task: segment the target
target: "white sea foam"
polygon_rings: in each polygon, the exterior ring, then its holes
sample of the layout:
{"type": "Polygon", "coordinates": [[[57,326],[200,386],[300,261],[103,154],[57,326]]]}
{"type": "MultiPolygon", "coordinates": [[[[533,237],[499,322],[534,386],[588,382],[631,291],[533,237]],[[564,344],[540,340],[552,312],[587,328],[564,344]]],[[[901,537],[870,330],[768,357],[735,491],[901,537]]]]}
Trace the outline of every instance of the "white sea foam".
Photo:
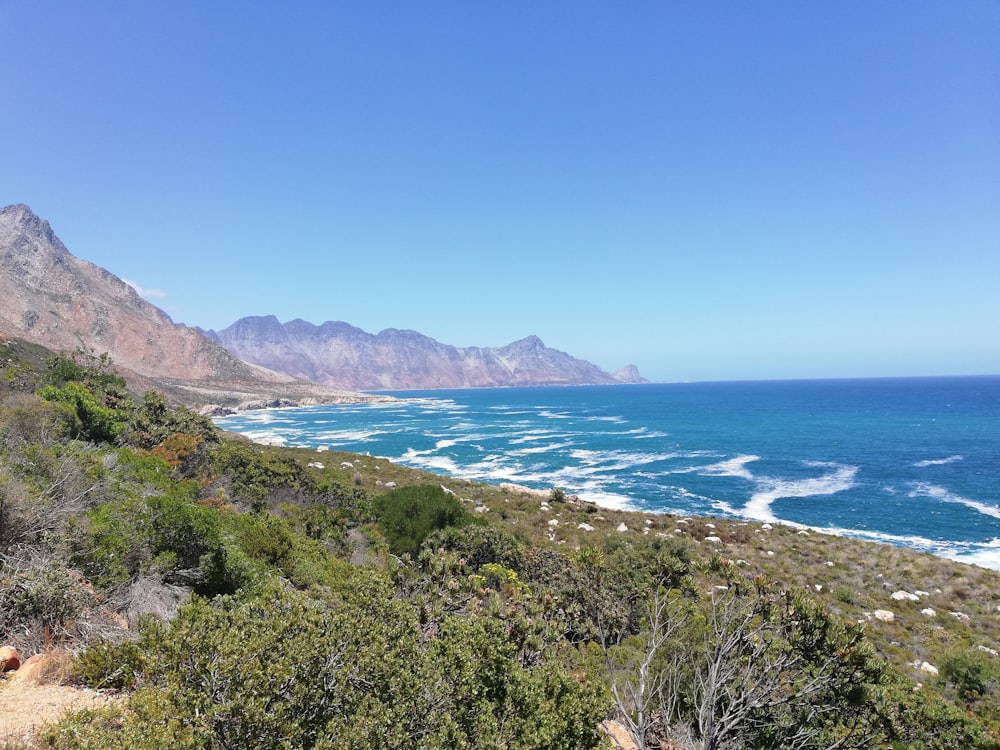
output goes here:
{"type": "Polygon", "coordinates": [[[280,446],[286,445],[286,438],[275,431],[261,430],[263,431],[251,431],[243,433],[251,440],[256,443],[265,445],[280,446]]]}
{"type": "Polygon", "coordinates": [[[761,478],[757,480],[757,490],[742,510],[742,515],[758,521],[774,522],[778,520],[771,510],[771,506],[774,501],[781,498],[795,498],[834,494],[852,488],[859,466],[838,466],[832,473],[817,477],[794,480],[786,480],[770,478],[761,478]]]}
{"type": "Polygon", "coordinates": [[[354,430],[334,430],[318,432],[304,431],[299,431],[297,437],[302,438],[308,437],[312,439],[343,444],[347,443],[370,442],[378,436],[387,433],[383,430],[367,430],[358,429],[354,430]]]}
{"type": "Polygon", "coordinates": [[[607,450],[603,451],[583,449],[577,449],[572,450],[570,456],[582,464],[580,472],[591,473],[597,471],[608,472],[625,470],[670,459],[675,454],[665,453],[648,453],[627,451],[607,450]]]}
{"type": "Polygon", "coordinates": [[[517,456],[522,456],[538,454],[543,454],[557,451],[572,447],[574,444],[570,442],[563,442],[561,443],[553,443],[518,449],[510,451],[508,455],[517,456]]]}
{"type": "Polygon", "coordinates": [[[457,464],[450,457],[437,455],[432,451],[420,451],[410,448],[401,456],[392,460],[432,471],[441,471],[454,476],[463,476],[457,464]]]}
{"type": "MultiPolygon", "coordinates": [[[[746,464],[759,460],[760,457],[755,455],[743,455],[734,458],[725,460],[717,463],[693,468],[692,471],[696,472],[704,476],[728,476],[741,478],[751,480],[755,479],[752,474],[746,467],[746,464]]],[[[686,473],[679,471],[675,473],[686,473]]]]}
{"type": "Polygon", "coordinates": [[[932,459],[919,461],[912,464],[915,467],[922,468],[931,466],[948,464],[964,460],[964,455],[953,455],[946,458],[940,459],[932,459]]]}
{"type": "Polygon", "coordinates": [[[927,497],[944,502],[964,505],[985,515],[1000,519],[1000,506],[962,497],[954,494],[942,487],[927,483],[915,483],[908,497],[927,497]]]}
{"type": "Polygon", "coordinates": [[[538,429],[519,432],[517,437],[512,437],[509,441],[510,445],[515,445],[547,439],[557,436],[565,436],[565,433],[560,433],[554,430],[548,429],[543,430],[538,429]]]}
{"type": "Polygon", "coordinates": [[[564,412],[556,412],[549,410],[542,410],[538,412],[538,416],[540,417],[552,419],[571,419],[573,416],[564,412]]]}
{"type": "Polygon", "coordinates": [[[989,542],[978,545],[973,549],[957,550],[943,555],[957,561],[995,570],[1000,570],[1000,539],[994,539],[989,542]]]}

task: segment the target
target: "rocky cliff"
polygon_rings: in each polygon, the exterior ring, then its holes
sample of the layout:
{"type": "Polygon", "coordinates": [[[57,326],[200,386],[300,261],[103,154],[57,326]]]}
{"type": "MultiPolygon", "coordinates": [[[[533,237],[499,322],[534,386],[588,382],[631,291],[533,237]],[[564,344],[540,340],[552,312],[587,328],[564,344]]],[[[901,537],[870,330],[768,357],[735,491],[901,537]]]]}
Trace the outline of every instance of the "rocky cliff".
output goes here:
{"type": "Polygon", "coordinates": [[[363,390],[423,389],[527,385],[577,385],[645,382],[632,365],[610,375],[591,363],[547,347],[534,335],[500,348],[458,347],[443,344],[413,330],[386,329],[374,335],[343,322],[326,322],[318,326],[299,319],[282,324],[275,316],[243,317],[221,332],[207,331],[207,335],[241,359],[300,378],[340,388],[363,390]]]}
{"type": "Polygon", "coordinates": [[[46,222],[24,205],[13,205],[0,209],[0,337],[13,337],[36,343],[55,351],[107,353],[126,376],[162,387],[173,395],[188,394],[179,400],[192,402],[245,400],[249,398],[292,395],[322,397],[292,378],[242,361],[194,328],[176,324],[163,311],[140,297],[132,287],[110,272],[71,254],[46,222]]]}

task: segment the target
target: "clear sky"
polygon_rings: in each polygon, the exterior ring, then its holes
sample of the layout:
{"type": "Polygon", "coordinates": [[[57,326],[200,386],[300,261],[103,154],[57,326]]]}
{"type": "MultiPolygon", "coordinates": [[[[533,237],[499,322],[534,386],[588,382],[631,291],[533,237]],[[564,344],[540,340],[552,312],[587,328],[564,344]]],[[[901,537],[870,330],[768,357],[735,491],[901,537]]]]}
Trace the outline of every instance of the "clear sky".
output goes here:
{"type": "Polygon", "coordinates": [[[247,315],[346,321],[368,331],[406,327],[456,346],[501,346],[528,335],[610,370],[632,362],[651,380],[693,380],[1000,373],[1000,4],[997,0],[777,2],[469,2],[69,2],[0,0],[0,205],[23,202],[49,221],[71,251],[133,282],[177,321],[218,330],[247,315]]]}

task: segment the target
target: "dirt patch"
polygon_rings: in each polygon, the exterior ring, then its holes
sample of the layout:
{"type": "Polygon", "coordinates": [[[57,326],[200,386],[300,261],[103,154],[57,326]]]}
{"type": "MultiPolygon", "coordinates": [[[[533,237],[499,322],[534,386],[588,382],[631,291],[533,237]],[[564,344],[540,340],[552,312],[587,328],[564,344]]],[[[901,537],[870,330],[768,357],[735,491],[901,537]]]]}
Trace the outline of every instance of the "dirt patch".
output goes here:
{"type": "Polygon", "coordinates": [[[116,698],[93,690],[63,685],[37,684],[30,675],[18,676],[15,671],[0,681],[0,741],[18,741],[30,743],[44,727],[57,722],[71,712],[105,706],[116,698]]]}

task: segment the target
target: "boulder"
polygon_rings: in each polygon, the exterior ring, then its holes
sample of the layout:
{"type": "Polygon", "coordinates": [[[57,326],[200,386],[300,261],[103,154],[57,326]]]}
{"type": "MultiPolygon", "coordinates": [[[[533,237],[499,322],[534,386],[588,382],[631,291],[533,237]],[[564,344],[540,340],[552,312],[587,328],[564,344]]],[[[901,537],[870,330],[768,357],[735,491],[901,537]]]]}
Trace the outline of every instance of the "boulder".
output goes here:
{"type": "Polygon", "coordinates": [[[899,590],[890,595],[892,599],[898,601],[917,601],[920,599],[917,595],[901,590],[899,590]]]}
{"type": "Polygon", "coordinates": [[[921,614],[928,617],[936,617],[937,613],[933,608],[928,607],[921,610],[921,614]]]}
{"type": "Polygon", "coordinates": [[[616,530],[619,532],[626,532],[629,530],[628,529],[627,525],[623,522],[622,522],[617,526],[616,530]]]}
{"type": "Polygon", "coordinates": [[[587,532],[593,531],[595,527],[587,523],[581,522],[577,528],[583,530],[587,532]]]}
{"type": "Polygon", "coordinates": [[[8,646],[0,647],[0,673],[5,672],[18,670],[22,662],[18,653],[13,647],[8,646]]]}
{"type": "Polygon", "coordinates": [[[938,674],[939,671],[938,668],[931,664],[926,661],[920,663],[915,665],[919,671],[934,675],[938,674]]]}
{"type": "Polygon", "coordinates": [[[888,610],[877,609],[872,614],[875,619],[881,622],[885,622],[890,623],[895,621],[895,616],[893,612],[888,610]]]}

